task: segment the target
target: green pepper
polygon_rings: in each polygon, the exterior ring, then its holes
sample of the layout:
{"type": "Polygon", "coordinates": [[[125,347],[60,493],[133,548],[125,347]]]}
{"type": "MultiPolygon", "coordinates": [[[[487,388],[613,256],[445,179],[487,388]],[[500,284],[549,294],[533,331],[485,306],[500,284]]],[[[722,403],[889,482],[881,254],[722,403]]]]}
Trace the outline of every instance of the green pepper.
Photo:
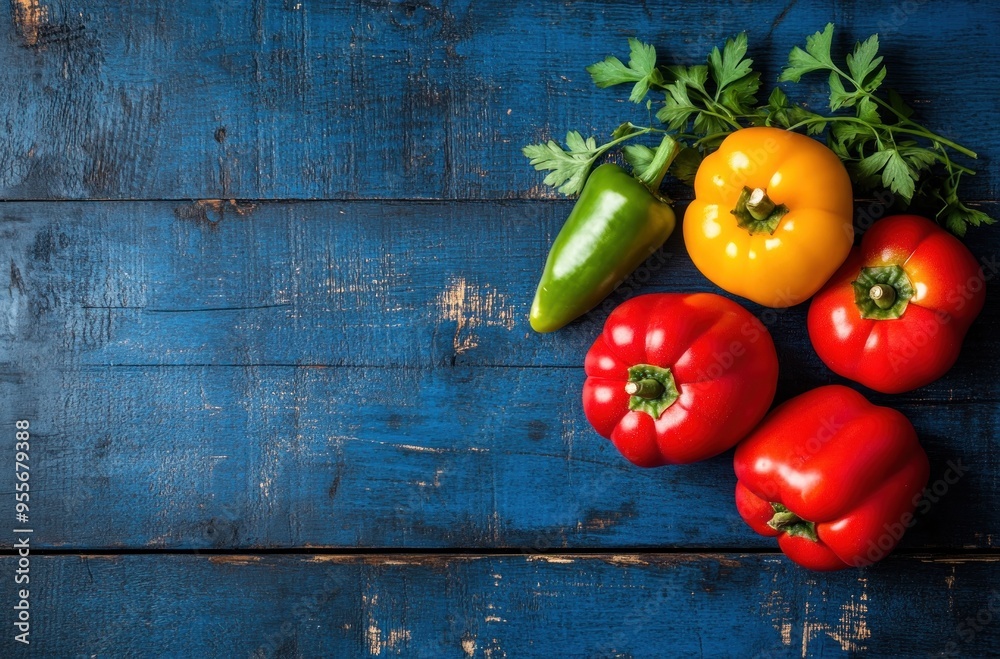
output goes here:
{"type": "Polygon", "coordinates": [[[644,184],[615,164],[604,164],[595,169],[590,175],[581,194],[551,248],[530,312],[530,324],[536,332],[549,332],[559,329],[594,308],[648,257],[663,244],[675,228],[675,215],[669,204],[654,194],[644,184]]]}

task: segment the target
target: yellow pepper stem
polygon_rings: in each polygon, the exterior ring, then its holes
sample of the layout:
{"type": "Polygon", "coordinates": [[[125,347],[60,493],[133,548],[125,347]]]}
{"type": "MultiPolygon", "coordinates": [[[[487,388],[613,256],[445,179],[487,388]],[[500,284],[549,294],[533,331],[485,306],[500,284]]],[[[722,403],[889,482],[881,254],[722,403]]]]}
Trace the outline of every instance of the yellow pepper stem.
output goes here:
{"type": "Polygon", "coordinates": [[[784,204],[776,205],[768,196],[763,188],[751,188],[744,186],[735,207],[731,212],[736,218],[738,226],[747,230],[752,235],[765,232],[773,235],[782,217],[790,211],[784,204]]]}
{"type": "Polygon", "coordinates": [[[772,200],[768,197],[765,190],[761,188],[754,188],[751,193],[747,201],[746,206],[747,210],[753,218],[759,221],[766,220],[775,209],[775,205],[772,200]]]}

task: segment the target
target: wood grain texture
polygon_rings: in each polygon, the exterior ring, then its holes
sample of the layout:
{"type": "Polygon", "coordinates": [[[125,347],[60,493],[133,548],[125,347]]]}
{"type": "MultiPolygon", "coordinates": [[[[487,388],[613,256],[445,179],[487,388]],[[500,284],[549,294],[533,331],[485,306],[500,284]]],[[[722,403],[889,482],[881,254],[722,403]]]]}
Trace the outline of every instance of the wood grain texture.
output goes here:
{"type": "MultiPolygon", "coordinates": [[[[0,246],[0,301],[0,362],[12,367],[102,365],[289,365],[381,367],[480,366],[553,366],[578,368],[611,308],[634,294],[662,291],[720,291],[696,270],[687,255],[679,232],[596,310],[564,330],[547,335],[534,334],[527,323],[528,309],[550,244],[569,211],[570,203],[502,202],[328,202],[243,204],[227,202],[61,203],[8,203],[0,206],[3,242],[0,246]]],[[[972,229],[967,243],[984,266],[988,297],[984,312],[971,331],[958,364],[947,377],[907,397],[925,400],[1000,400],[1000,384],[981,375],[1000,368],[1000,355],[991,344],[1000,322],[999,294],[992,283],[1000,269],[1000,230],[972,229]]],[[[815,356],[805,330],[806,303],[790,310],[772,310],[741,300],[770,330],[778,345],[784,389],[787,393],[836,380],[815,356]]]]}
{"type": "MultiPolygon", "coordinates": [[[[906,657],[992,655],[1000,638],[1000,593],[995,588],[998,570],[995,558],[895,558],[867,571],[808,575],[781,557],[770,555],[567,555],[490,557],[454,556],[75,556],[35,557],[31,566],[32,656],[110,656],[347,657],[380,656],[486,658],[536,656],[639,657],[687,656],[744,658],[859,655],[906,657]]],[[[16,601],[12,579],[3,579],[4,602],[16,601]]],[[[0,645],[10,657],[16,649],[9,634],[2,635],[0,645]]],[[[14,558],[0,559],[0,569],[12,573],[14,558]]]]}
{"type": "MultiPolygon", "coordinates": [[[[571,656],[987,656],[1000,640],[996,531],[1000,527],[999,354],[992,341],[1000,322],[994,279],[1000,267],[1000,230],[972,230],[967,240],[989,279],[987,308],[970,333],[959,363],[944,379],[909,395],[872,397],[908,414],[931,458],[932,490],[896,555],[866,570],[817,575],[797,568],[742,523],[733,507],[731,453],[694,466],[649,470],[633,468],[587,426],[580,404],[581,360],[611,307],[637,292],[716,290],[692,267],[678,235],[587,319],[549,337],[531,333],[525,318],[544,256],[571,206],[543,186],[520,154],[521,145],[577,129],[606,135],[622,118],[646,119],[615,90],[594,90],[582,66],[624,49],[626,36],[639,35],[673,61],[691,63],[742,28],[766,80],[774,81],[790,48],[828,21],[837,23],[839,51],[879,31],[892,85],[914,104],[925,123],[982,153],[966,196],[999,217],[995,132],[999,9],[995,3],[820,0],[809,2],[506,2],[365,0],[357,3],[18,0],[0,4],[0,425],[6,447],[18,417],[32,420],[32,648],[34,656],[470,657],[571,656]]],[[[778,400],[836,379],[808,345],[802,307],[778,313],[747,304],[773,331],[782,363],[778,400]]],[[[15,605],[13,535],[0,535],[0,607],[15,605]]],[[[814,107],[826,104],[816,79],[793,95],[814,107]]],[[[14,469],[2,468],[0,507],[11,504],[14,469]]],[[[0,656],[14,656],[8,607],[0,656]]],[[[691,192],[673,184],[668,192],[683,201],[691,192]]]]}
{"type": "MultiPolygon", "coordinates": [[[[924,122],[989,157],[1000,147],[1000,138],[983,128],[996,111],[991,90],[1000,86],[1000,42],[993,37],[1000,11],[992,2],[908,3],[893,0],[737,3],[715,0],[693,3],[576,2],[569,9],[561,3],[369,0],[352,4],[256,0],[252,4],[215,1],[196,3],[33,0],[0,4],[0,93],[5,100],[0,106],[0,197],[24,199],[83,198],[535,198],[552,196],[518,152],[524,143],[563,134],[570,128],[606,135],[625,118],[646,121],[646,110],[625,105],[621,90],[595,90],[583,68],[611,53],[625,55],[626,37],[637,35],[657,45],[666,60],[692,65],[733,33],[747,29],[754,57],[766,80],[775,81],[791,47],[831,20],[838,24],[840,52],[876,31],[882,35],[891,84],[917,105],[924,122]],[[964,46],[975,43],[975,58],[964,46]]],[[[970,199],[996,199],[997,179],[993,168],[985,167],[967,187],[970,199]]],[[[815,107],[824,104],[821,79],[811,81],[794,97],[815,107]]]]}
{"type": "MultiPolygon", "coordinates": [[[[285,548],[302,546],[515,549],[658,547],[702,548],[773,547],[773,541],[754,535],[735,512],[731,453],[694,465],[646,471],[631,466],[586,424],[579,401],[580,374],[577,370],[492,368],[388,369],[254,367],[107,367],[65,371],[26,394],[20,382],[0,382],[0,393],[21,416],[32,419],[36,438],[33,448],[33,516],[38,546],[69,548],[285,548]]],[[[934,491],[903,543],[906,548],[993,549],[1000,520],[995,404],[892,403],[913,421],[930,456],[934,491]]],[[[13,472],[0,474],[0,491],[13,491],[13,472]]],[[[0,535],[0,546],[11,547],[12,538],[0,535]]]]}
{"type": "MultiPolygon", "coordinates": [[[[539,264],[568,206],[563,203],[279,203],[263,204],[5,203],[0,263],[10,262],[6,295],[0,283],[2,399],[11,402],[5,423],[28,417],[41,435],[38,477],[44,492],[66,493],[39,505],[39,541],[49,547],[241,548],[321,547],[767,547],[739,521],[732,504],[733,477],[728,457],[689,467],[646,471],[631,468],[589,428],[580,409],[581,359],[607,313],[601,310],[565,331],[542,337],[530,332],[525,319],[539,264]]],[[[907,396],[872,396],[907,413],[921,434],[939,479],[956,459],[969,470],[908,536],[907,547],[991,548],[999,521],[996,383],[981,375],[1000,366],[990,340],[999,320],[993,303],[973,328],[960,364],[943,380],[907,396]]],[[[804,331],[804,307],[777,314],[751,306],[772,327],[783,366],[778,400],[836,379],[815,358],[804,331]]],[[[712,290],[674,239],[633,282],[636,290],[712,290]]],[[[997,239],[984,229],[971,246],[988,263],[996,262],[997,239]]]]}

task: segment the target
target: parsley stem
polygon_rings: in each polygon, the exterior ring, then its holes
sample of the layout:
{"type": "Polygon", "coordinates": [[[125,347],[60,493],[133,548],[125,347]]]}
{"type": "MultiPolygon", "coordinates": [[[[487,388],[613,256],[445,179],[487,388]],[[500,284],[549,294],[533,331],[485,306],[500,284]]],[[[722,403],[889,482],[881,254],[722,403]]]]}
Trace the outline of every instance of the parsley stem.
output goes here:
{"type": "Polygon", "coordinates": [[[701,113],[707,115],[715,117],[725,122],[734,128],[734,129],[739,130],[744,127],[732,118],[707,109],[701,111],[701,113]]]}
{"type": "Polygon", "coordinates": [[[818,123],[836,122],[837,121],[859,124],[868,128],[877,136],[877,132],[871,124],[863,120],[856,117],[846,116],[818,116],[805,119],[788,127],[787,130],[791,131],[796,129],[802,127],[818,123]]]}
{"type": "Polygon", "coordinates": [[[935,158],[945,166],[949,174],[949,179],[954,179],[954,187],[957,188],[958,182],[962,174],[975,175],[975,171],[960,165],[954,162],[949,158],[944,146],[939,143],[934,145],[940,155],[935,158]]]}
{"type": "Polygon", "coordinates": [[[619,144],[639,136],[647,134],[651,132],[665,132],[651,127],[640,128],[633,125],[637,130],[621,137],[615,139],[600,146],[594,153],[592,160],[594,161],[609,149],[619,144]]]}
{"type": "Polygon", "coordinates": [[[971,169],[958,164],[950,160],[945,151],[944,153],[943,146],[940,150],[942,151],[941,155],[935,154],[931,154],[933,158],[945,166],[949,171],[956,170],[966,174],[975,175],[975,171],[971,169]]]}
{"type": "Polygon", "coordinates": [[[721,137],[724,137],[733,134],[729,131],[725,131],[711,134],[704,136],[696,140],[692,143],[692,146],[699,146],[704,143],[713,141],[721,137]]]}
{"type": "Polygon", "coordinates": [[[924,129],[919,130],[909,129],[897,126],[886,126],[889,130],[923,137],[931,141],[940,143],[951,148],[960,153],[974,159],[978,158],[977,153],[970,150],[952,141],[924,129]]]}
{"type": "MultiPolygon", "coordinates": [[[[891,139],[893,132],[915,135],[951,148],[972,158],[977,158],[977,154],[952,141],[930,132],[925,129],[918,130],[905,128],[893,125],[883,125],[895,149],[895,141],[891,139]]],[[[824,117],[808,118],[790,126],[786,130],[792,130],[812,124],[838,121],[857,124],[868,128],[873,133],[881,151],[883,147],[881,138],[875,126],[857,117],[845,116],[838,117],[824,117]]],[[[934,157],[941,163],[957,169],[967,174],[974,175],[976,171],[953,162],[942,148],[941,155],[934,157]]]]}
{"type": "Polygon", "coordinates": [[[875,102],[891,112],[897,117],[899,118],[900,122],[915,126],[920,126],[894,107],[876,95],[869,92],[866,95],[875,102]]]}
{"type": "MultiPolygon", "coordinates": [[[[890,104],[886,102],[880,97],[865,89],[863,85],[838,67],[834,65],[829,69],[853,85],[857,93],[861,93],[870,100],[888,110],[898,118],[901,124],[905,123],[916,128],[907,128],[901,125],[884,125],[891,135],[893,131],[922,137],[931,141],[941,143],[970,158],[977,159],[977,154],[953,141],[931,132],[912,120],[890,104]]],[[[856,123],[871,125],[865,121],[858,118],[846,117],[842,118],[828,117],[824,120],[847,119],[856,119],[856,123]]],[[[801,122],[795,126],[804,125],[807,122],[801,122]]]]}
{"type": "Polygon", "coordinates": [[[725,122],[737,130],[744,128],[736,120],[734,115],[709,94],[702,89],[697,88],[693,88],[706,102],[706,108],[699,111],[703,114],[715,117],[725,122]],[[710,108],[718,109],[726,114],[722,114],[710,108]]]}
{"type": "MultiPolygon", "coordinates": [[[[901,125],[885,125],[891,135],[892,131],[923,137],[929,140],[943,144],[966,156],[975,159],[979,158],[976,153],[948,139],[929,131],[919,124],[913,121],[879,97],[866,89],[857,81],[834,65],[833,70],[842,77],[853,85],[857,91],[863,93],[867,98],[893,113],[902,122],[916,128],[907,128],[901,125]]],[[[860,119],[858,123],[867,123],[860,119]]]]}

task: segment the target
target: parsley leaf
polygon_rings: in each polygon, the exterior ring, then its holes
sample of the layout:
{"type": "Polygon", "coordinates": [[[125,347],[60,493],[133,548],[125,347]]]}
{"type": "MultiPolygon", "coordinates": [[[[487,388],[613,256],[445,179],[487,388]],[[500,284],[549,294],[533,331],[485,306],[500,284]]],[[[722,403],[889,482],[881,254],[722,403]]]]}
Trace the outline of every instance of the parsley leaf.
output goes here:
{"type": "Polygon", "coordinates": [[[911,202],[915,189],[915,184],[918,174],[906,161],[897,149],[878,152],[889,155],[882,171],[882,182],[885,187],[902,196],[907,203],[911,202]]]}
{"type": "Polygon", "coordinates": [[[689,85],[679,77],[676,81],[666,86],[666,100],[664,106],[655,114],[658,120],[667,124],[671,130],[680,130],[686,127],[691,116],[699,112],[699,108],[692,102],[688,92],[689,85]]]}
{"type": "Polygon", "coordinates": [[[663,80],[662,74],[656,67],[656,49],[651,45],[645,44],[635,38],[629,38],[630,58],[627,66],[616,57],[611,56],[586,68],[595,84],[600,88],[604,88],[629,82],[635,82],[629,98],[632,102],[639,103],[645,98],[651,86],[662,86],[663,80]]]}
{"type": "Polygon", "coordinates": [[[544,143],[525,146],[522,151],[536,170],[549,171],[543,182],[567,195],[576,194],[582,191],[585,180],[596,159],[601,153],[597,146],[595,138],[591,137],[586,139],[577,131],[568,131],[566,139],[568,151],[553,140],[544,143]]]}
{"type": "Polygon", "coordinates": [[[890,89],[888,93],[890,108],[899,116],[904,119],[907,119],[914,114],[914,110],[905,103],[900,95],[894,90],[890,89]]]}
{"type": "Polygon", "coordinates": [[[937,163],[938,159],[934,153],[926,149],[918,147],[915,142],[899,144],[899,150],[903,155],[909,165],[918,172],[928,170],[937,163]]]}
{"type": "Polygon", "coordinates": [[[748,48],[748,43],[746,33],[741,33],[727,41],[721,54],[718,47],[713,48],[708,59],[713,79],[720,89],[747,76],[752,73],[752,60],[744,59],[748,48]]]}
{"type": "Polygon", "coordinates": [[[857,116],[863,122],[870,124],[878,124],[882,123],[878,110],[877,104],[869,97],[863,97],[859,102],[857,106],[857,116]]]}
{"type": "MultiPolygon", "coordinates": [[[[920,176],[919,171],[926,166],[926,155],[908,147],[909,151],[906,157],[900,148],[889,148],[877,151],[857,161],[851,168],[855,181],[863,188],[872,189],[880,185],[901,196],[906,203],[911,202],[920,176]]],[[[838,132],[839,145],[844,146],[853,138],[841,128],[838,132]]],[[[844,148],[847,158],[851,157],[850,148],[844,148]]],[[[866,142],[868,137],[862,137],[866,142]]]]}
{"type": "Polygon", "coordinates": [[[726,41],[721,51],[717,46],[709,55],[706,64],[690,66],[671,66],[666,68],[673,81],[665,86],[664,106],[657,112],[657,119],[666,124],[670,130],[685,131],[690,125],[694,133],[702,137],[704,146],[709,149],[717,145],[725,135],[741,127],[740,119],[753,123],[764,116],[756,109],[756,94],[760,86],[760,75],[752,70],[753,61],[745,57],[747,50],[747,36],[743,33],[726,41]]]}
{"type": "Polygon", "coordinates": [[[823,32],[817,32],[807,38],[805,51],[798,47],[794,47],[789,56],[788,66],[783,70],[778,82],[799,82],[802,75],[815,71],[834,68],[831,53],[834,27],[833,23],[828,23],[823,32]]]}
{"type": "Polygon", "coordinates": [[[973,209],[956,200],[953,204],[947,204],[941,213],[946,227],[958,236],[964,236],[968,225],[976,226],[994,224],[996,220],[979,210],[973,209]]]}
{"type": "Polygon", "coordinates": [[[523,147],[522,151],[536,170],[549,172],[542,182],[567,195],[578,194],[582,191],[593,165],[603,154],[619,144],[649,133],[653,129],[640,127],[626,121],[616,128],[609,142],[599,145],[594,137],[585,138],[577,131],[568,131],[564,148],[553,140],[523,147]]]}
{"type": "Polygon", "coordinates": [[[866,91],[874,91],[880,84],[886,73],[885,67],[879,68],[883,58],[877,55],[879,45],[878,34],[871,36],[865,41],[856,45],[853,53],[847,55],[846,60],[851,77],[855,81],[866,91]]]}
{"type": "Polygon", "coordinates": [[[734,114],[745,114],[751,111],[756,102],[755,95],[760,85],[760,74],[752,71],[753,60],[744,58],[747,52],[747,37],[745,33],[741,33],[732,39],[727,40],[721,53],[716,46],[709,56],[709,68],[716,86],[715,99],[734,114]]]}
{"type": "Polygon", "coordinates": [[[848,107],[853,106],[856,98],[854,94],[847,92],[842,82],[839,74],[835,71],[830,73],[828,83],[830,88],[829,103],[831,111],[836,111],[843,107],[848,107]]]}
{"type": "Polygon", "coordinates": [[[825,117],[811,112],[800,106],[792,105],[784,92],[779,87],[775,87],[770,96],[767,105],[764,109],[767,113],[764,121],[765,125],[787,128],[793,126],[805,125],[808,134],[820,134],[826,127],[825,117]]]}

